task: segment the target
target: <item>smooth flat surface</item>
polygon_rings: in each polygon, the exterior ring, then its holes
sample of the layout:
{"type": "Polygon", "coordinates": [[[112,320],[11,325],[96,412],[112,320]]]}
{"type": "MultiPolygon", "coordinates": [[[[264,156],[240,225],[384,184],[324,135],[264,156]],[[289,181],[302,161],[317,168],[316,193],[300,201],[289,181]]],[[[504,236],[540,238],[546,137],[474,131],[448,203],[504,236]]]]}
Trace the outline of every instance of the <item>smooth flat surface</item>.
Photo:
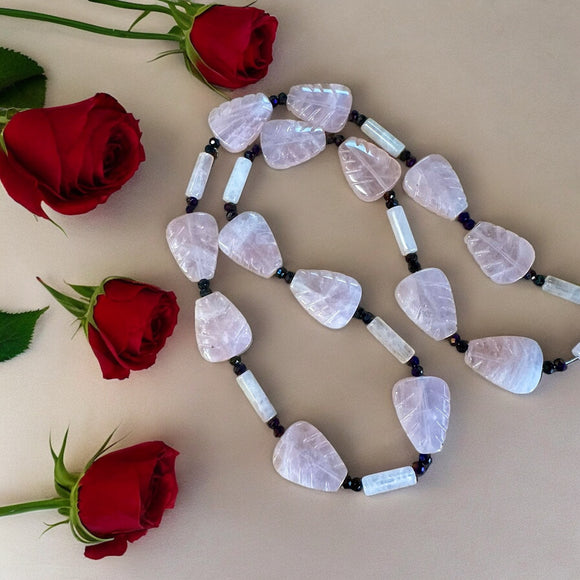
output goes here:
{"type": "MultiPolygon", "coordinates": [[[[195,347],[193,316],[196,287],[181,274],[165,242],[166,223],[184,211],[184,189],[197,155],[210,137],[206,114],[222,100],[189,76],[177,55],[148,63],[167,43],[108,39],[51,25],[0,18],[2,44],[29,54],[44,66],[49,77],[47,106],[73,102],[106,90],[140,119],[147,159],[131,183],[94,211],[78,217],[57,216],[68,237],[47,222],[39,222],[5,195],[0,195],[1,308],[16,311],[47,306],[30,352],[0,366],[0,504],[52,496],[49,433],[56,442],[70,425],[68,464],[78,469],[117,425],[126,445],[159,438],[181,451],[177,464],[180,492],[175,510],[166,513],[161,527],[129,547],[125,556],[95,562],[84,559],[81,547],[63,526],[40,537],[45,522],[56,522],[57,514],[35,513],[0,520],[0,579],[177,579],[346,578],[577,579],[580,563],[579,452],[580,364],[546,380],[529,396],[515,396],[491,385],[464,366],[462,355],[422,334],[398,309],[392,292],[406,271],[380,203],[360,203],[344,180],[334,146],[304,165],[280,173],[256,161],[239,208],[263,213],[274,231],[287,268],[322,268],[346,273],[362,283],[364,307],[382,317],[415,348],[427,373],[445,379],[451,390],[451,415],[445,446],[417,486],[370,498],[344,490],[330,495],[294,486],[275,473],[270,458],[276,442],[246,401],[228,364],[208,364],[195,347]],[[35,280],[35,275],[62,289],[65,283],[92,284],[117,273],[175,290],[181,309],[178,326],[154,366],[123,381],[104,381],[83,335],[73,337],[72,319],[35,280]]],[[[297,83],[335,82],[351,87],[355,108],[382,123],[419,157],[436,152],[448,158],[463,182],[472,216],[513,230],[535,245],[537,271],[580,283],[577,249],[580,243],[579,106],[580,7],[576,1],[420,1],[259,1],[280,20],[274,63],[266,80],[244,92],[278,93],[297,83]]],[[[354,320],[344,330],[327,330],[304,313],[283,281],[259,279],[220,255],[214,286],[235,302],[251,324],[255,342],[244,357],[287,426],[300,419],[313,423],[330,440],[354,477],[408,465],[417,456],[399,425],[391,401],[391,385],[409,374],[354,320]]],[[[546,358],[567,357],[579,337],[579,307],[543,293],[530,282],[498,287],[483,275],[463,245],[464,229],[417,206],[396,187],[412,225],[422,266],[443,268],[455,291],[460,333],[467,339],[505,334],[527,336],[541,343],[546,358]]],[[[81,0],[4,0],[2,6],[44,10],[105,25],[128,26],[134,15],[81,0]]],[[[200,207],[224,223],[221,195],[236,156],[221,154],[200,207]]],[[[170,26],[153,16],[141,27],[165,31],[170,26]]],[[[362,134],[350,124],[344,136],[362,134]]]]}

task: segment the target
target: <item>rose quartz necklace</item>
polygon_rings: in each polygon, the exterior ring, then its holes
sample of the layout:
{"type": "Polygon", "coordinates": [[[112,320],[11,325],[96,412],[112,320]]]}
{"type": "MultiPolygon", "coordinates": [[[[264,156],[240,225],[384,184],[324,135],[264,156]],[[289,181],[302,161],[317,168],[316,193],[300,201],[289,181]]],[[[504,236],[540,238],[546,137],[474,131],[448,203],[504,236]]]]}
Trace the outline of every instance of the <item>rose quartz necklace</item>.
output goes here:
{"type": "Polygon", "coordinates": [[[466,211],[467,203],[458,177],[443,156],[431,155],[418,162],[398,139],[373,120],[353,110],[350,89],[340,84],[294,86],[287,94],[268,97],[260,93],[235,99],[211,111],[208,121],[214,136],[198,158],[186,190],[187,212],[167,225],[167,238],[171,252],[185,275],[199,286],[201,296],[195,307],[196,340],[202,357],[211,362],[230,361],[240,387],[258,415],[280,439],[274,451],[274,467],[285,479],[316,490],[335,491],[342,487],[372,495],[415,484],[431,463],[431,454],[441,450],[447,429],[450,405],[448,385],[440,378],[425,376],[414,349],[382,319],[359,306],[362,290],[358,282],[345,274],[323,270],[289,271],[284,267],[278,245],[265,219],[258,212],[237,212],[237,205],[255,158],[262,153],[266,163],[274,169],[285,169],[312,159],[329,144],[337,145],[344,176],[357,197],[368,202],[385,198],[388,218],[400,251],[411,273],[396,288],[396,301],[411,320],[436,341],[445,339],[465,356],[465,363],[492,383],[516,394],[529,393],[536,387],[542,375],[564,370],[580,357],[580,343],[573,348],[571,360],[545,361],[538,343],[526,337],[503,336],[464,341],[457,332],[457,318],[451,287],[444,273],[436,268],[421,269],[417,256],[417,248],[409,223],[393,189],[401,175],[400,159],[409,169],[402,184],[405,192],[423,206],[446,218],[459,220],[468,232],[465,243],[484,273],[497,283],[510,283],[522,278],[530,279],[547,292],[580,303],[580,288],[555,277],[537,275],[531,268],[535,255],[530,244],[515,234],[486,222],[475,223],[466,211]],[[418,461],[409,466],[352,479],[336,451],[320,431],[303,420],[284,429],[274,408],[251,371],[241,362],[241,355],[249,348],[252,338],[250,327],[238,309],[221,293],[210,290],[210,280],[214,275],[219,247],[231,260],[263,278],[275,277],[285,280],[301,306],[318,322],[332,329],[342,328],[353,318],[361,320],[374,337],[400,362],[411,367],[411,377],[398,381],[393,388],[393,402],[403,429],[419,453],[418,461]],[[227,223],[220,232],[212,215],[194,211],[203,194],[219,146],[233,153],[246,152],[236,161],[223,195],[227,223]],[[381,147],[359,138],[338,135],[349,120],[381,147]],[[301,120],[269,120],[274,106],[284,105],[301,120]],[[260,146],[251,144],[260,136],[260,146]]]}

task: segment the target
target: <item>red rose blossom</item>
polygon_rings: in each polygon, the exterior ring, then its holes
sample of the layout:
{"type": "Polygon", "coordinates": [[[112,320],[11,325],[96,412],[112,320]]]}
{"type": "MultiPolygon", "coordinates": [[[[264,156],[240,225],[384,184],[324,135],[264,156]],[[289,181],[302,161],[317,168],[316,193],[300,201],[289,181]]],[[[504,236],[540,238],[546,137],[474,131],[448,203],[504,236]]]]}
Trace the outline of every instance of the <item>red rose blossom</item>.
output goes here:
{"type": "Polygon", "coordinates": [[[80,300],[64,295],[39,280],[45,287],[61,304],[78,318],[87,335],[91,347],[100,365],[104,379],[126,379],[132,370],[142,370],[155,364],[157,354],[164,346],[167,338],[172,334],[177,321],[179,309],[175,294],[152,285],[125,278],[112,277],[104,280],[99,287],[69,285],[84,298],[80,300]]]}
{"type": "Polygon", "coordinates": [[[106,200],[133,176],[145,156],[140,140],[141,136],[137,120],[129,113],[109,94],[99,93],[93,97],[77,103],[58,107],[25,110],[17,113],[4,128],[3,137],[7,152],[0,151],[0,178],[8,194],[17,202],[36,215],[45,218],[49,218],[40,204],[44,203],[59,213],[71,215],[88,212],[106,200]]]}
{"type": "Polygon", "coordinates": [[[189,37],[191,43],[201,60],[192,64],[210,84],[232,89],[243,87],[262,79],[267,73],[272,60],[272,48],[276,35],[278,20],[262,10],[249,6],[238,7],[219,5],[214,5],[195,17],[189,37]]]}
{"type": "Polygon", "coordinates": [[[78,486],[78,515],[84,527],[94,535],[104,539],[113,537],[113,540],[87,546],[85,550],[85,557],[96,559],[112,555],[119,556],[125,553],[128,542],[133,542],[146,534],[149,529],[159,526],[164,510],[174,507],[178,489],[174,470],[175,458],[179,453],[159,440],[140,444],[113,452],[98,458],[81,477],[78,486]]]}

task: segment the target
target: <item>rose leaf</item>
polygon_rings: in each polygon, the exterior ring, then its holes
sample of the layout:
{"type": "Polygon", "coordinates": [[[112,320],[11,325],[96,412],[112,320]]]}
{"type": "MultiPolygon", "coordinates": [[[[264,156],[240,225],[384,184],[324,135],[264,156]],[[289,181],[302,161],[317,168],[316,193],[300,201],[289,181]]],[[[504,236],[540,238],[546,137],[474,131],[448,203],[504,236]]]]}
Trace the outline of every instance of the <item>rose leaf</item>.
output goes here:
{"type": "Polygon", "coordinates": [[[0,107],[25,109],[30,108],[39,108],[44,106],[46,89],[46,77],[41,66],[33,60],[18,52],[0,46],[0,107]]]}
{"type": "Polygon", "coordinates": [[[39,317],[46,311],[48,307],[39,310],[16,313],[8,313],[0,310],[0,362],[4,362],[13,358],[27,350],[30,344],[36,323],[39,317]]]}

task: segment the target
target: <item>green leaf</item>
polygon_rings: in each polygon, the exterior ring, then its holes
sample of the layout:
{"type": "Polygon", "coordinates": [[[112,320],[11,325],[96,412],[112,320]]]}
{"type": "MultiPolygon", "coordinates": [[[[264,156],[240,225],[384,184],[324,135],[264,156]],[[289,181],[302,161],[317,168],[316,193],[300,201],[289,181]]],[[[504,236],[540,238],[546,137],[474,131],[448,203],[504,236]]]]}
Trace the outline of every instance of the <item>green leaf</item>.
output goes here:
{"type": "Polygon", "coordinates": [[[30,344],[36,323],[38,319],[48,308],[48,307],[39,310],[16,313],[8,313],[0,310],[0,362],[9,360],[26,351],[30,344]]]}
{"type": "Polygon", "coordinates": [[[0,46],[0,107],[35,108],[44,107],[46,88],[46,77],[42,68],[35,61],[20,53],[0,46]]]}

